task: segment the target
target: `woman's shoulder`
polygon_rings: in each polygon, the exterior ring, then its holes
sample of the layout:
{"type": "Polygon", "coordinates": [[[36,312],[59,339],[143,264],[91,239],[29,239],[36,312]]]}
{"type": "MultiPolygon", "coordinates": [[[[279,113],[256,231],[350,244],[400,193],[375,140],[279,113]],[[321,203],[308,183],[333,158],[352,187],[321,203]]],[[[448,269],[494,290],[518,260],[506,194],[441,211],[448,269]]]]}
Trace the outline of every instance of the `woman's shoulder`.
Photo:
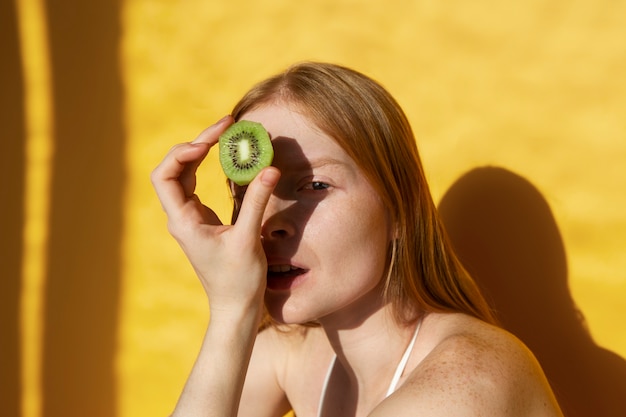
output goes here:
{"type": "Polygon", "coordinates": [[[435,314],[428,314],[424,319],[425,343],[429,353],[421,364],[422,368],[434,361],[445,359],[453,364],[463,364],[464,368],[470,365],[475,367],[474,371],[481,370],[491,372],[499,367],[507,369],[511,372],[519,371],[518,366],[537,365],[533,355],[527,347],[514,335],[501,328],[464,314],[435,314]]]}
{"type": "Polygon", "coordinates": [[[261,330],[257,336],[257,343],[269,345],[274,349],[278,349],[292,352],[297,352],[307,348],[316,349],[323,345],[328,345],[323,330],[320,326],[312,325],[305,325],[296,324],[292,325],[271,325],[261,330]]]}
{"type": "Polygon", "coordinates": [[[431,317],[431,326],[430,351],[415,370],[423,376],[431,374],[436,371],[433,377],[438,376],[445,377],[447,372],[458,381],[464,381],[478,377],[482,377],[484,382],[497,382],[499,387],[506,388],[509,378],[513,378],[514,383],[519,383],[520,377],[543,374],[531,351],[516,337],[503,329],[469,316],[461,314],[444,314],[431,317]]]}
{"type": "Polygon", "coordinates": [[[255,346],[257,361],[264,361],[266,367],[272,370],[271,375],[285,398],[289,398],[290,407],[298,411],[298,415],[316,415],[316,409],[319,399],[322,394],[322,383],[334,354],[322,328],[313,326],[294,325],[292,326],[280,326],[268,328],[259,333],[255,346]]]}
{"type": "Polygon", "coordinates": [[[255,347],[266,361],[274,361],[274,366],[278,373],[286,377],[294,373],[292,367],[297,369],[296,375],[301,375],[307,366],[318,366],[331,360],[333,352],[322,328],[318,326],[298,325],[282,325],[278,326],[271,326],[263,330],[258,334],[255,347]]]}
{"type": "Polygon", "coordinates": [[[381,409],[391,407],[395,410],[390,414],[388,410],[378,415],[404,415],[401,411],[407,409],[409,404],[412,411],[417,406],[431,411],[430,415],[469,415],[480,414],[510,416],[560,416],[553,394],[539,364],[530,350],[515,336],[500,328],[463,314],[442,314],[434,313],[425,317],[420,334],[423,344],[416,344],[412,369],[404,383],[390,399],[381,404],[381,409]],[[438,414],[432,410],[440,410],[438,414]]]}
{"type": "MultiPolygon", "coordinates": [[[[320,328],[295,325],[292,326],[269,326],[260,331],[257,336],[248,368],[240,408],[240,415],[284,415],[295,404],[302,404],[306,407],[310,408],[315,406],[315,402],[310,402],[310,395],[315,396],[320,394],[318,387],[313,383],[316,378],[321,380],[323,370],[322,361],[328,361],[330,347],[324,349],[322,333],[320,328]]],[[[305,414],[314,415],[314,411],[305,414]]]]}

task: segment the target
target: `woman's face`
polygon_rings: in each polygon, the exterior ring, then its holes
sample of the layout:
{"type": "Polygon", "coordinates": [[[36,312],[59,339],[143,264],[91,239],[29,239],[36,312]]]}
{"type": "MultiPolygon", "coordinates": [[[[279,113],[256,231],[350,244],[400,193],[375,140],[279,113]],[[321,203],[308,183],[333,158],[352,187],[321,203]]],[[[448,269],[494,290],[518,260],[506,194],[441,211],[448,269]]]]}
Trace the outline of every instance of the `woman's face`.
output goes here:
{"type": "Polygon", "coordinates": [[[387,267],[387,250],[393,233],[386,211],[374,190],[356,164],[334,140],[319,130],[293,106],[281,102],[261,106],[245,114],[240,118],[262,123],[271,135],[275,153],[273,165],[281,171],[281,178],[268,204],[262,223],[262,241],[269,265],[265,300],[268,310],[275,320],[285,323],[302,323],[317,320],[321,322],[331,317],[348,325],[381,306],[381,280],[387,267]]]}

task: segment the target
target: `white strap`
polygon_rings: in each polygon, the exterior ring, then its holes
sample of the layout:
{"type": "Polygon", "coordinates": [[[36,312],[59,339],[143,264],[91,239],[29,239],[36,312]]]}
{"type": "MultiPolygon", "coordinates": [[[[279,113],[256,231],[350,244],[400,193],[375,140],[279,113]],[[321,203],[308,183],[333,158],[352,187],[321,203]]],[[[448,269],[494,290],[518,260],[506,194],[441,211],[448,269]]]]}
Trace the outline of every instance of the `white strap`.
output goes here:
{"type": "Polygon", "coordinates": [[[327,389],[330,378],[332,374],[337,357],[335,353],[332,359],[328,368],[323,385],[322,390],[319,401],[318,410],[318,417],[322,416],[323,407],[327,389]]]}
{"type": "Polygon", "coordinates": [[[411,341],[408,346],[402,357],[400,362],[391,381],[390,385],[388,389],[385,398],[392,394],[395,390],[398,383],[406,367],[409,358],[413,349],[421,324],[421,319],[417,326],[411,341]]]}
{"type": "MultiPolygon", "coordinates": [[[[391,382],[385,397],[387,397],[393,393],[405,369],[418,335],[421,324],[421,319],[417,325],[413,336],[399,363],[391,382]]],[[[327,388],[332,374],[337,357],[338,356],[334,355],[329,365],[323,385],[318,407],[318,417],[322,415],[327,388]]]]}

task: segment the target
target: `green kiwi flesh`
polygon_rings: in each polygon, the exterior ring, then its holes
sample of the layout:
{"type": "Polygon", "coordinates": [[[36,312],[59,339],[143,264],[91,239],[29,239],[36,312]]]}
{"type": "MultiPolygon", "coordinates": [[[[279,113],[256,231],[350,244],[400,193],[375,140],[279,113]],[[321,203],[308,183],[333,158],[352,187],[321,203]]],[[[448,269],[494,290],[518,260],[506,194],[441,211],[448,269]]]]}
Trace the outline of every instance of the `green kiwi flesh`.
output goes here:
{"type": "Polygon", "coordinates": [[[243,186],[249,184],[263,168],[271,165],[274,154],[273,148],[269,134],[261,124],[256,122],[241,120],[231,125],[219,138],[219,157],[222,168],[227,177],[238,185],[243,186]]]}

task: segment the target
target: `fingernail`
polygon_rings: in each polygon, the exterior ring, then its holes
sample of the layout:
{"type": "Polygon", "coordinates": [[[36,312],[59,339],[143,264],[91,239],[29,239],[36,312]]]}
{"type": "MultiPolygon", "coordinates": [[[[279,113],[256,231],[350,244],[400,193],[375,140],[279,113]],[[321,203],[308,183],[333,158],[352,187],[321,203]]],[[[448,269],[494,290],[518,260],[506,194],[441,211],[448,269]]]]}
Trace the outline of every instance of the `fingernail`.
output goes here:
{"type": "Polygon", "coordinates": [[[212,125],[202,131],[197,138],[190,142],[192,144],[204,144],[205,138],[205,134],[214,130],[219,125],[224,123],[230,119],[232,117],[229,115],[227,115],[223,117],[218,121],[212,125]]]}
{"type": "Polygon", "coordinates": [[[231,116],[230,115],[226,115],[217,122],[216,121],[215,125],[218,125],[223,123],[231,118],[231,116]]]}
{"type": "Polygon", "coordinates": [[[262,172],[261,181],[265,186],[275,186],[278,181],[280,177],[280,172],[276,169],[270,168],[272,169],[266,169],[262,172]]]}

